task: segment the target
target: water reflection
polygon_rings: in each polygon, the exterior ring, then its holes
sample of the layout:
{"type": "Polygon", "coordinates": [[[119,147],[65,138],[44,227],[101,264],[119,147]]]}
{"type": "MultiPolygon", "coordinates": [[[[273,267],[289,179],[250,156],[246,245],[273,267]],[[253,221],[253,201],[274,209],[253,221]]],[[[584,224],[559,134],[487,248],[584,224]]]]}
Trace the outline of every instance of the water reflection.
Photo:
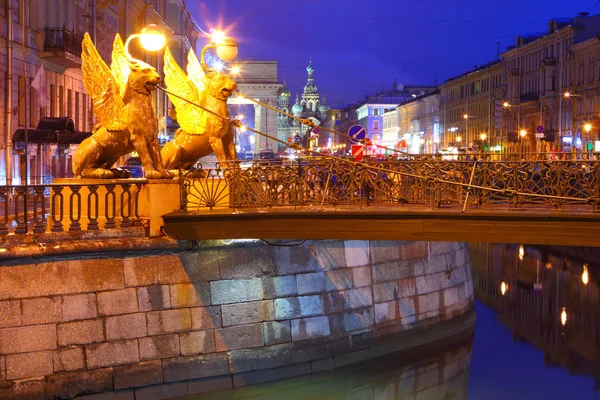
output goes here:
{"type": "MultiPolygon", "coordinates": [[[[537,389],[546,396],[537,398],[595,398],[600,378],[600,321],[598,273],[600,269],[600,249],[588,249],[507,245],[480,244],[471,246],[471,259],[475,297],[496,312],[496,320],[510,331],[515,342],[524,342],[535,346],[543,355],[543,363],[531,363],[537,374],[545,375],[548,386],[540,385],[537,389]],[[572,391],[584,390],[580,397],[568,392],[560,395],[547,389],[555,386],[555,376],[546,367],[559,367],[569,374],[587,378],[582,380],[571,377],[561,376],[564,385],[572,391]]],[[[484,309],[478,306],[477,313],[476,342],[480,339],[490,342],[489,335],[498,336],[497,329],[481,327],[484,309]]],[[[520,363],[531,361],[535,356],[512,343],[513,366],[518,369],[520,363]]],[[[507,379],[504,384],[509,387],[516,382],[507,379]]],[[[496,370],[502,371],[503,366],[495,365],[496,370]]],[[[530,382],[529,387],[536,387],[536,383],[530,382]]],[[[478,378],[470,383],[477,384],[478,378]]],[[[476,345],[475,354],[479,352],[476,345]]]]}
{"type": "Polygon", "coordinates": [[[470,337],[450,345],[452,350],[445,350],[449,344],[428,347],[417,352],[408,353],[404,352],[380,358],[330,372],[254,386],[243,387],[232,390],[185,397],[187,399],[209,399],[216,400],[233,399],[292,400],[297,399],[366,400],[384,399],[389,400],[451,399],[456,400],[466,399],[472,344],[472,338],[470,337]]]}

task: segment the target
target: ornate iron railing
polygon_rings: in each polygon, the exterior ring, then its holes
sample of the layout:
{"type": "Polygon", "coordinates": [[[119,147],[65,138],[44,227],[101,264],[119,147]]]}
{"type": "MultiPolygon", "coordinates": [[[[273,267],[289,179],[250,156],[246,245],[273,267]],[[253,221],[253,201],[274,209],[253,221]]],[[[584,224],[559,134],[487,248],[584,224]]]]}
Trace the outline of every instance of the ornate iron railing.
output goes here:
{"type": "Polygon", "coordinates": [[[324,158],[299,163],[268,165],[257,163],[243,169],[237,162],[225,168],[219,167],[195,172],[196,178],[182,177],[182,209],[191,211],[214,207],[237,208],[264,208],[285,206],[289,207],[359,205],[384,204],[389,205],[420,204],[435,207],[457,205],[475,207],[506,205],[510,208],[525,205],[561,207],[588,205],[595,211],[600,200],[600,161],[502,161],[405,161],[370,163],[353,163],[334,159],[324,158]]]}
{"type": "Polygon", "coordinates": [[[65,51],[80,57],[82,50],[82,42],[83,38],[64,28],[52,28],[48,27],[45,29],[44,46],[44,51],[65,51]]]}
{"type": "Polygon", "coordinates": [[[139,194],[143,184],[139,182],[123,183],[108,183],[93,185],[77,184],[64,184],[17,186],[0,186],[0,235],[34,233],[93,230],[142,226],[139,214],[139,194]]]}

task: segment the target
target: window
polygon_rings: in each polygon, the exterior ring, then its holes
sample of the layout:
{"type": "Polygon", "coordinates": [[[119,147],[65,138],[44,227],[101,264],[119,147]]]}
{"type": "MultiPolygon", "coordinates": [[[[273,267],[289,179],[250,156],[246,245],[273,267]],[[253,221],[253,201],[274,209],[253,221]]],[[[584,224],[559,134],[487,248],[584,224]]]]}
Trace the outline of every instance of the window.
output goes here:
{"type": "Polygon", "coordinates": [[[373,128],[374,130],[378,130],[379,128],[379,121],[374,121],[373,124],[373,128]]]}
{"type": "Polygon", "coordinates": [[[25,92],[26,88],[25,81],[25,76],[18,76],[18,126],[25,126],[26,122],[25,103],[25,92]]]}
{"type": "Polygon", "coordinates": [[[51,84],[50,87],[50,116],[52,117],[56,117],[56,100],[55,102],[56,96],[56,89],[55,85],[51,84]]]}
{"type": "Polygon", "coordinates": [[[374,108],[373,111],[373,115],[377,116],[378,114],[379,116],[379,110],[378,108],[374,108]]]}
{"type": "Polygon", "coordinates": [[[70,119],[71,118],[73,117],[72,102],[72,91],[73,90],[69,89],[67,91],[67,115],[70,119]]]}
{"type": "Polygon", "coordinates": [[[79,110],[80,112],[79,99],[79,92],[75,92],[75,112],[74,119],[75,125],[77,130],[82,130],[80,125],[79,110]]]}
{"type": "Polygon", "coordinates": [[[64,104],[64,86],[60,85],[62,86],[59,86],[59,94],[58,98],[59,104],[59,117],[61,117],[65,115],[64,104]]]}
{"type": "Polygon", "coordinates": [[[29,99],[30,106],[29,111],[30,115],[29,116],[29,126],[31,127],[35,127],[36,125],[36,120],[37,98],[37,90],[33,88],[31,88],[31,83],[33,82],[33,78],[30,78],[29,89],[30,94],[29,99]]]}

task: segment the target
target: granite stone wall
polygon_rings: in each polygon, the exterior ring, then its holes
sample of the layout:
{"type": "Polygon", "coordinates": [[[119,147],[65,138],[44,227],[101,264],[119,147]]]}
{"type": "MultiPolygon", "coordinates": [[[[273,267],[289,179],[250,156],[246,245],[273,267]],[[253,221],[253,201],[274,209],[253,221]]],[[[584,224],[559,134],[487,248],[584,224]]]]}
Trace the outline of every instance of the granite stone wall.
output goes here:
{"type": "Polygon", "coordinates": [[[436,339],[422,335],[422,328],[434,328],[436,324],[457,318],[472,309],[473,291],[466,244],[439,242],[330,241],[277,242],[247,241],[201,242],[195,250],[170,254],[116,254],[21,261],[17,264],[0,266],[0,399],[27,396],[65,398],[114,391],[125,399],[156,399],[244,385],[322,371],[436,339]],[[406,340],[395,340],[392,347],[379,345],[392,335],[405,335],[406,340]],[[418,329],[419,335],[409,336],[418,329]]]}

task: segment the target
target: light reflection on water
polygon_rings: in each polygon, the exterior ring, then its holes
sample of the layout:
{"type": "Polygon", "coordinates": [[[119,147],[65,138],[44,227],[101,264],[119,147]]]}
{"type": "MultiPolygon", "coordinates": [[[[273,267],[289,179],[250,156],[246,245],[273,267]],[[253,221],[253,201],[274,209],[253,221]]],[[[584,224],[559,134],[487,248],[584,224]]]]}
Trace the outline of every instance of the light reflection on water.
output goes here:
{"type": "Polygon", "coordinates": [[[403,353],[327,373],[200,395],[185,397],[189,399],[286,399],[376,400],[407,399],[415,400],[456,399],[514,400],[523,399],[600,399],[600,306],[599,301],[600,249],[480,244],[471,246],[471,260],[476,301],[477,320],[474,339],[448,348],[431,348],[408,355],[403,353]]]}

